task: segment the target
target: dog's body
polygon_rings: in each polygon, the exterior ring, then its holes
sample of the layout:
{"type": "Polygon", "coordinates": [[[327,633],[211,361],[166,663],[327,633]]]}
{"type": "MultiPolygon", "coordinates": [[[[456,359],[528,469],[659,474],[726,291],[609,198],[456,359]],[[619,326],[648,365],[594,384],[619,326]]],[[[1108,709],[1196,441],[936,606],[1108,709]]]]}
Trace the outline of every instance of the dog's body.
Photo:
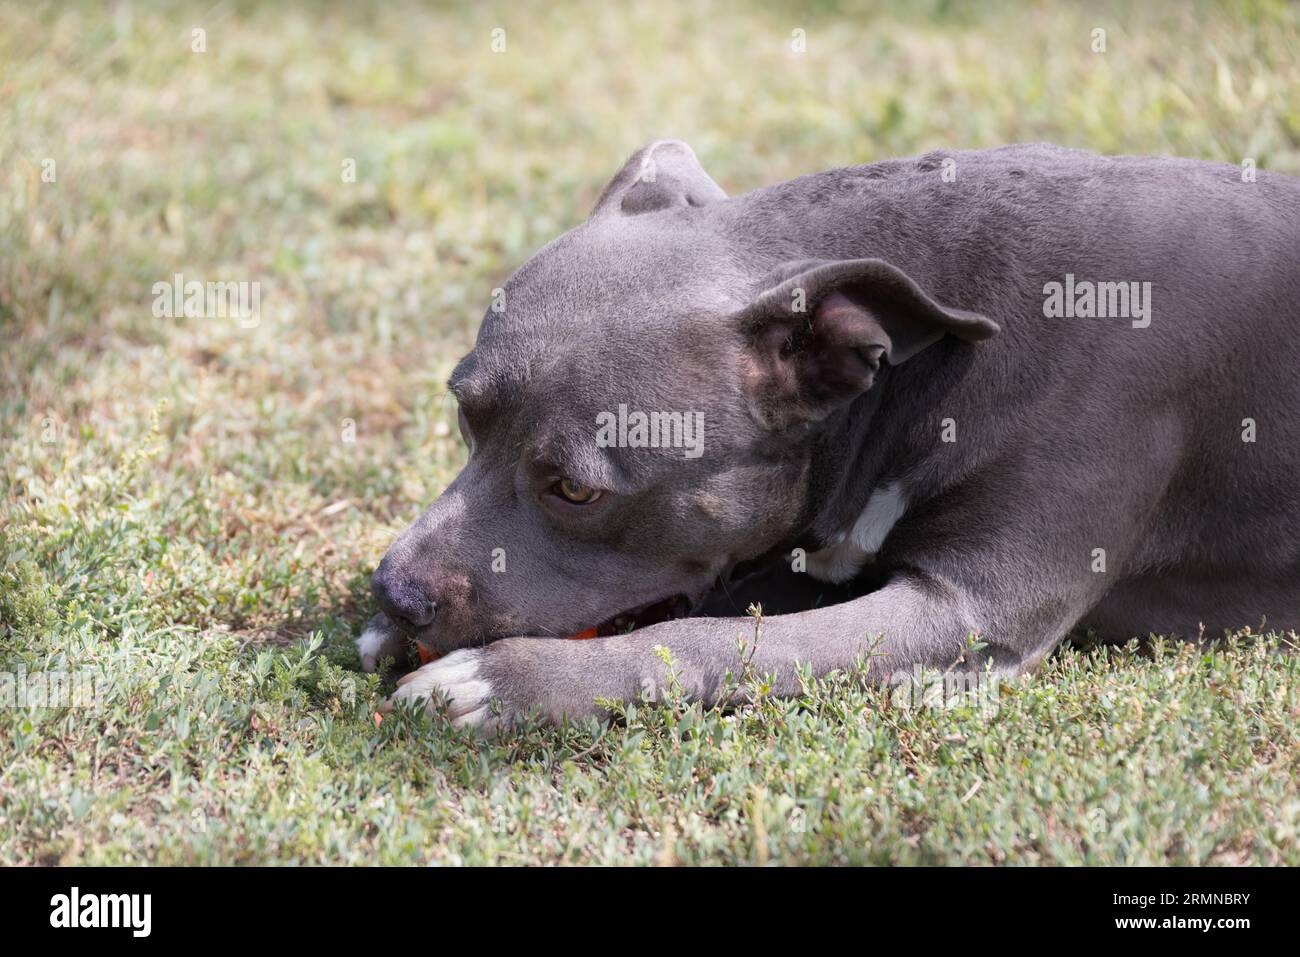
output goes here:
{"type": "Polygon", "coordinates": [[[452,376],[473,447],[466,470],[386,555],[374,583],[385,612],[360,641],[365,664],[399,651],[398,620],[429,650],[454,652],[407,677],[397,697],[447,696],[453,719],[479,726],[534,708],[553,719],[599,712],[595,699],[656,694],[665,684],[664,645],[688,694],[714,703],[741,667],[737,637],[748,636],[750,663],[782,693],[797,692],[799,665],[818,675],[862,661],[874,679],[918,666],[1028,670],[1076,628],[1119,639],[1155,633],[1194,637],[1249,625],[1300,628],[1300,180],[1194,161],[1096,155],[1044,146],[937,155],[825,172],[727,200],[684,144],[662,140],[637,153],[608,186],[589,222],[548,245],[507,282],[502,311],[488,310],[476,347],[452,376]],[[884,584],[854,600],[765,618],[756,648],[750,618],[681,618],[590,641],[552,641],[674,594],[693,606],[738,564],[798,547],[782,573],[843,581],[869,572],[884,584]],[[702,417],[703,454],[598,441],[598,425],[622,407],[702,417]]]}

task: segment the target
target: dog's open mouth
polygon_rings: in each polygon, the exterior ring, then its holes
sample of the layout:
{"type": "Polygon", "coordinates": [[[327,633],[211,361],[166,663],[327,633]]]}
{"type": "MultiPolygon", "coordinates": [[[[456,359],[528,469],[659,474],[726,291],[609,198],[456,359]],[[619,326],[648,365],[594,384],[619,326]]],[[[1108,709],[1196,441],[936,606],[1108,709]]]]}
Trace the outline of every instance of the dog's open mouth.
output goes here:
{"type": "Polygon", "coordinates": [[[602,637],[624,634],[633,630],[673,619],[684,617],[691,611],[693,603],[689,597],[684,594],[677,594],[664,599],[623,612],[608,619],[596,627],[580,634],[583,636],[602,637]]]}

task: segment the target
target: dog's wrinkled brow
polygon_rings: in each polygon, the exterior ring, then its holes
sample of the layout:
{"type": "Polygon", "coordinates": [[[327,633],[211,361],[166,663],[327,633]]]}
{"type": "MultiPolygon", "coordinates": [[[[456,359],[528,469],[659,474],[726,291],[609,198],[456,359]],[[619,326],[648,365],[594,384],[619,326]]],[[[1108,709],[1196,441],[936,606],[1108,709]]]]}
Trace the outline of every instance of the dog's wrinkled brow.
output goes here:
{"type": "Polygon", "coordinates": [[[459,397],[473,376],[478,364],[474,352],[470,352],[460,359],[449,376],[446,384],[449,390],[459,397]]]}
{"type": "Polygon", "coordinates": [[[481,390],[475,388],[469,383],[465,381],[447,381],[448,390],[456,400],[462,409],[467,411],[476,411],[490,404],[485,393],[481,390]]]}
{"type": "Polygon", "coordinates": [[[512,355],[490,354],[484,357],[476,349],[459,362],[448,379],[447,386],[468,416],[488,416],[495,407],[508,407],[521,401],[529,380],[530,370],[528,362],[512,355]]]}
{"type": "Polygon", "coordinates": [[[479,371],[475,353],[471,352],[459,362],[447,380],[447,388],[457,400],[461,407],[468,414],[480,413],[487,410],[494,402],[492,384],[479,371]]]}

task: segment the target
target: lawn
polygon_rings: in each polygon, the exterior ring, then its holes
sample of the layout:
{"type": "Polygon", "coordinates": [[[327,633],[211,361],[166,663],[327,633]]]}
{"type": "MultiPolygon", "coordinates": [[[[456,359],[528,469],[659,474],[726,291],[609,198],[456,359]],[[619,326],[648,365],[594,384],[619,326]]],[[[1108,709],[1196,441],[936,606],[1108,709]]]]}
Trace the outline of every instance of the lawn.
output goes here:
{"type": "Polygon", "coordinates": [[[658,135],[686,138],[722,186],[735,193],[815,170],[934,149],[1044,140],[1107,152],[1173,153],[1300,173],[1300,8],[1283,4],[1034,5],[645,3],[638,5],[176,4],[3,4],[0,11],[0,679],[0,839],[0,863],[1300,863],[1300,659],[1279,653],[1288,636],[1248,636],[1204,649],[1136,639],[1126,648],[1065,650],[991,701],[924,702],[830,677],[793,702],[764,699],[730,714],[680,704],[633,708],[611,727],[521,728],[486,742],[409,712],[372,722],[385,684],[361,672],[352,641],[373,611],[367,579],[391,538],[440,492],[466,456],[443,384],[499,283],[541,243],[579,221],[627,154],[658,135]],[[155,285],[187,280],[259,282],[259,321],[157,315],[155,285]],[[93,700],[37,707],[49,675],[89,676],[93,700]]]}

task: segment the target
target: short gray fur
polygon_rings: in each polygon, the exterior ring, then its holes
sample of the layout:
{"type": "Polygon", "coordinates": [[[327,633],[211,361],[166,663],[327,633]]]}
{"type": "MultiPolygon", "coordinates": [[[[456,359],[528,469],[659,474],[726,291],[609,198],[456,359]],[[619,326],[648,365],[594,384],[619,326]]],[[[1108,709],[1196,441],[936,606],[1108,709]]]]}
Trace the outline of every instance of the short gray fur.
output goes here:
{"type": "Polygon", "coordinates": [[[699,601],[740,563],[802,544],[825,546],[852,525],[875,489],[901,482],[908,504],[871,565],[883,586],[843,603],[766,618],[752,663],[783,695],[798,691],[797,664],[817,675],[849,667],[872,646],[869,675],[881,680],[919,665],[1024,672],[1080,628],[1114,640],[1150,634],[1218,636],[1241,626],[1300,627],[1300,180],[1261,171],[1253,182],[1234,166],[1171,158],[1107,157],[1045,145],[935,154],[828,171],[727,199],[685,144],[668,139],[639,150],[609,184],[590,220],[544,247],[506,282],[502,311],[487,311],[475,347],[451,376],[474,442],[466,468],[384,557],[374,584],[387,612],[414,620],[417,640],[436,651],[475,647],[476,671],[505,715],[536,709],[552,719],[597,713],[596,698],[631,698],[663,689],[664,667],[654,647],[667,646],[689,695],[713,703],[738,663],[737,636],[754,634],[750,618],[682,618],[603,640],[552,640],[676,592],[699,601]],[[619,407],[700,412],[705,424],[704,454],[692,460],[676,449],[598,448],[596,417],[619,407]],[[1149,325],[1118,318],[1046,318],[1044,287],[1069,275],[1093,282],[1150,282],[1149,325]],[[591,506],[565,506],[546,491],[561,474],[608,492],[591,506]],[[970,634],[986,647],[968,653],[970,634]]]}

